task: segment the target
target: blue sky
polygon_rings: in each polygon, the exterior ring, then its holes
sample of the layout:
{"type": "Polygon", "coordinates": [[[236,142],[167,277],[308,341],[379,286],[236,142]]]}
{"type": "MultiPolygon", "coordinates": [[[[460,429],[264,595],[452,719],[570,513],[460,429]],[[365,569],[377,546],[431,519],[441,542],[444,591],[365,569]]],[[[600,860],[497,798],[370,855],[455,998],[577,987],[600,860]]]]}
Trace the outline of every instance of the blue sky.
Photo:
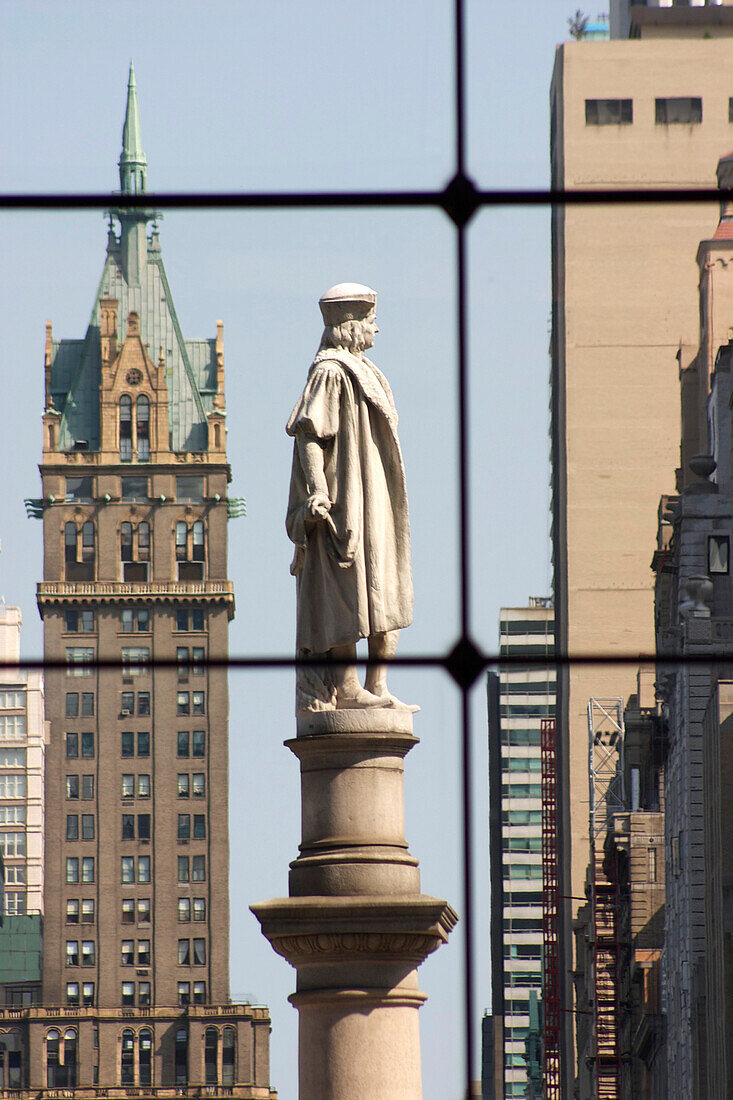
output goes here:
{"type": "MultiPolygon", "coordinates": [[[[4,191],[102,191],[116,188],[128,64],[134,58],[150,190],[432,188],[453,174],[452,14],[450,0],[333,0],[188,3],[130,0],[124,5],[25,2],[4,7],[0,30],[0,180],[4,191]]],[[[283,430],[320,337],[317,296],[335,282],[355,279],[378,289],[380,333],[372,356],[392,382],[400,414],[411,510],[417,616],[401,643],[402,654],[440,652],[453,644],[458,625],[454,233],[439,211],[169,212],[161,224],[162,253],[185,337],[210,337],[223,318],[232,494],[247,497],[249,515],[230,526],[230,575],[236,584],[237,610],[230,637],[232,654],[293,652],[294,596],[284,524],[291,446],[283,430]]],[[[469,233],[473,624],[479,642],[495,650],[499,607],[550,592],[548,482],[549,211],[509,209],[478,214],[469,233]]],[[[22,498],[39,494],[44,322],[51,318],[57,338],[83,336],[104,258],[105,227],[101,212],[0,214],[3,241],[1,343],[6,394],[0,487],[0,594],[24,610],[24,655],[39,655],[42,636],[33,593],[42,571],[41,527],[25,518],[22,498]]],[[[297,762],[281,745],[293,732],[291,673],[237,673],[231,675],[231,994],[269,1004],[272,1014],[272,1080],[283,1099],[296,1095],[296,1013],[286,1002],[295,975],[262,938],[248,904],[287,892],[287,868],[299,841],[297,762]]],[[[555,0],[468,3],[468,168],[481,187],[547,187],[549,158],[548,92],[555,45],[565,38],[572,4],[555,0]]],[[[423,706],[414,728],[422,743],[407,758],[407,836],[421,863],[424,891],[460,905],[459,696],[442,672],[395,673],[396,692],[423,706]]],[[[421,971],[421,986],[430,996],[421,1016],[425,1100],[462,1096],[461,927],[421,971]]],[[[482,685],[477,685],[473,708],[478,891],[475,1024],[489,1001],[486,715],[482,685]]]]}

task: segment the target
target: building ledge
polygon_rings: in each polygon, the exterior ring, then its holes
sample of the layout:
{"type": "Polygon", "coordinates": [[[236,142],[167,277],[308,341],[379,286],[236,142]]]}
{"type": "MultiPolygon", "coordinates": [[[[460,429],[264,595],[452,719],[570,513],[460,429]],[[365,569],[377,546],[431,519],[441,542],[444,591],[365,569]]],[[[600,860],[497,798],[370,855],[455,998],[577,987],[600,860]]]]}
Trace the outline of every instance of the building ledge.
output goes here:
{"type": "MultiPolygon", "coordinates": [[[[181,1006],[157,1006],[148,1008],[132,1007],[116,1007],[112,1008],[91,1006],[82,1007],[35,1005],[15,1008],[7,1007],[0,1008],[0,1024],[20,1020],[40,1020],[47,1021],[56,1019],[69,1020],[123,1020],[128,1018],[145,1019],[208,1019],[212,1017],[249,1019],[266,1022],[270,1020],[269,1009],[265,1006],[258,1006],[245,1003],[227,1003],[181,1006]]],[[[3,1092],[0,1088],[0,1097],[3,1092]]]]}
{"type": "Polygon", "coordinates": [[[65,1097],[71,1100],[126,1100],[131,1097],[150,1098],[157,1100],[175,1100],[175,1098],[209,1098],[213,1099],[231,1097],[241,1100],[277,1100],[277,1092],[266,1086],[259,1086],[248,1084],[236,1084],[232,1086],[212,1085],[164,1086],[90,1086],[78,1085],[73,1088],[44,1088],[0,1089],[0,1098],[11,1100],[60,1100],[65,1097]]]}
{"type": "Polygon", "coordinates": [[[121,599],[142,597],[152,601],[198,601],[221,602],[229,605],[229,617],[233,618],[235,602],[233,582],[229,580],[217,581],[171,581],[160,582],[74,582],[70,581],[40,582],[37,586],[37,603],[42,618],[44,606],[58,603],[85,602],[113,603],[121,599]]]}

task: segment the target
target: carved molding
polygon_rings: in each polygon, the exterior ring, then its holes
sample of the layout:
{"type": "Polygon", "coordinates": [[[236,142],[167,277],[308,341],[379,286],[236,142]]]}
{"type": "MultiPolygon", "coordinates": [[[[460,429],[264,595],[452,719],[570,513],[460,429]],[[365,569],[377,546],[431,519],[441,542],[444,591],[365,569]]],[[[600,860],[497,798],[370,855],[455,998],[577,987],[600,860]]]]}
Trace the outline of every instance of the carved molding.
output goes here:
{"type": "Polygon", "coordinates": [[[311,962],[341,962],[345,959],[368,955],[383,960],[408,961],[418,965],[444,942],[445,938],[436,932],[344,932],[333,931],[320,933],[315,932],[284,935],[275,935],[268,937],[275,951],[295,966],[307,960],[311,962]]]}

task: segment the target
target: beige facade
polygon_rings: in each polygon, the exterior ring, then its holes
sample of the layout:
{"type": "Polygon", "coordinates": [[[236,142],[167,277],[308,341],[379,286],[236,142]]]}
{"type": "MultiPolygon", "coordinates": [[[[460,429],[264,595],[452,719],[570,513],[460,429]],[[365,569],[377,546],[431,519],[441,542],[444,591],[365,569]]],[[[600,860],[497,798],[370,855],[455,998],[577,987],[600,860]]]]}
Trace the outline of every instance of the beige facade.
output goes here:
{"type": "MultiPolygon", "coordinates": [[[[654,649],[652,576],[649,567],[659,495],[674,490],[679,462],[680,408],[678,355],[698,344],[697,270],[694,260],[700,240],[712,237],[719,211],[703,204],[558,206],[553,215],[553,490],[555,591],[558,649],[573,655],[608,654],[631,657],[654,649]]],[[[729,70],[733,46],[713,17],[697,38],[676,35],[663,23],[636,40],[568,43],[558,49],[552,86],[552,182],[557,188],[714,187],[716,162],[733,144],[728,87],[719,75],[729,70]]],[[[563,891],[569,898],[565,921],[567,1004],[571,1004],[570,926],[582,899],[588,860],[588,802],[568,792],[588,791],[586,710],[590,697],[628,696],[634,689],[634,666],[578,666],[559,678],[563,798],[563,891]]],[[[568,1095],[572,1093],[570,1024],[567,1037],[568,1095]]]]}

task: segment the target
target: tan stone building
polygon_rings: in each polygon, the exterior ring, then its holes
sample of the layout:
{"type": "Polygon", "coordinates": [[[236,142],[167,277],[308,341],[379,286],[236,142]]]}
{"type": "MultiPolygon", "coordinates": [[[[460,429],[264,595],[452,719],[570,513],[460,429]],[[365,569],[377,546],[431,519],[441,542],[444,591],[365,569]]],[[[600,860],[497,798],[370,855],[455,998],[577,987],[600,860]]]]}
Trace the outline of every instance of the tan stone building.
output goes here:
{"type": "MultiPolygon", "coordinates": [[[[554,564],[557,647],[572,654],[608,653],[634,656],[654,648],[652,576],[649,567],[659,495],[675,491],[680,439],[679,367],[687,367],[697,347],[698,322],[696,253],[700,240],[712,237],[718,212],[708,205],[625,205],[556,207],[553,213],[553,302],[552,359],[554,564]]],[[[611,23],[614,40],[567,43],[558,48],[551,91],[552,183],[556,188],[714,187],[716,163],[733,143],[733,88],[723,78],[733,63],[733,7],[682,8],[612,4],[611,23]]],[[[588,791],[587,708],[590,697],[628,696],[634,689],[635,667],[578,666],[558,677],[563,814],[562,845],[566,1006],[573,1007],[571,921],[582,903],[588,856],[588,801],[569,792],[588,791]]],[[[573,1012],[567,1011],[565,1094],[573,1096],[573,1012]]]]}
{"type": "MultiPolygon", "coordinates": [[[[112,210],[104,267],[87,334],[80,340],[56,340],[47,325],[42,465],[44,578],[37,589],[48,669],[46,699],[50,734],[46,758],[45,929],[42,1007],[28,1009],[13,1024],[0,1013],[0,1027],[17,1032],[23,1045],[22,1086],[39,1096],[46,1090],[129,1095],[129,1090],[270,1098],[268,1009],[230,1003],[228,935],[228,694],[226,669],[206,662],[226,657],[228,622],[234,611],[233,585],[227,576],[227,484],[222,327],[214,339],[184,340],[167,282],[152,210],[112,210]]],[[[120,170],[122,194],[145,192],[146,161],[141,147],[134,75],[131,68],[120,170]]]]}

